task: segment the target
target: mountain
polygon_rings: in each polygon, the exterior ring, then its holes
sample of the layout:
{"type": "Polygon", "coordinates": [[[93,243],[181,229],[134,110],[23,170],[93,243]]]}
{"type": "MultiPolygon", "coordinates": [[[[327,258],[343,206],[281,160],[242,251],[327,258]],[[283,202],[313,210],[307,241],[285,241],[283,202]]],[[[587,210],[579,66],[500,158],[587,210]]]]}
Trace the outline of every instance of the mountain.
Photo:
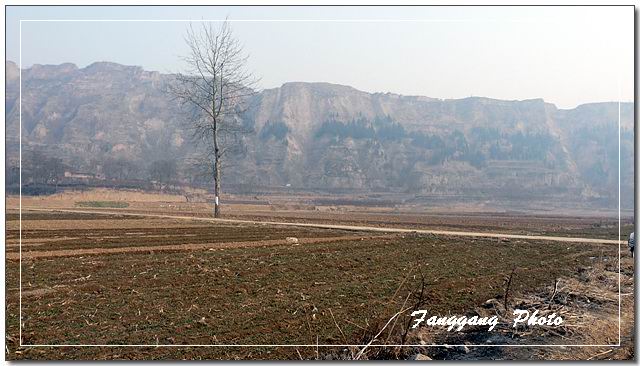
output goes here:
{"type": "MultiPolygon", "coordinates": [[[[348,86],[325,83],[293,82],[257,93],[249,102],[250,108],[243,116],[245,125],[253,129],[227,157],[222,184],[230,189],[289,186],[293,189],[372,193],[403,193],[416,199],[434,197],[468,197],[475,200],[570,201],[580,205],[617,208],[618,176],[618,103],[585,104],[569,110],[559,109],[541,99],[510,101],[477,97],[447,100],[418,96],[363,92],[348,86]]],[[[115,159],[129,164],[132,177],[145,178],[153,161],[176,161],[180,180],[197,182],[196,175],[188,164],[198,153],[185,126],[185,113],[165,91],[173,76],[108,62],[97,62],[82,69],[72,64],[38,65],[22,70],[22,151],[37,151],[60,158],[73,172],[106,173],[107,162],[115,159]]],[[[15,165],[19,132],[19,69],[13,62],[6,62],[6,108],[7,166],[15,165]]],[[[623,207],[633,207],[633,103],[621,103],[621,184],[623,207]]]]}

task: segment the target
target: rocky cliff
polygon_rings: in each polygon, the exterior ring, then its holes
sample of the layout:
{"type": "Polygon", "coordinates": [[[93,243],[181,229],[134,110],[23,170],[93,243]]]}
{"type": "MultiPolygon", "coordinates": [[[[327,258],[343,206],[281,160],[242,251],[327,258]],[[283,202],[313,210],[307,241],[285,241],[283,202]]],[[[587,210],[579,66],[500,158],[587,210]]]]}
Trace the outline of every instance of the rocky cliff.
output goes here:
{"type": "MultiPolygon", "coordinates": [[[[562,110],[540,99],[517,101],[498,100],[478,97],[450,100],[385,93],[366,93],[347,86],[324,83],[291,82],[256,94],[243,118],[254,132],[245,136],[241,147],[227,157],[228,168],[224,171],[224,185],[228,187],[283,187],[329,190],[357,190],[365,192],[405,192],[416,196],[453,195],[476,197],[554,197],[582,202],[594,202],[601,207],[616,207],[618,183],[618,103],[585,104],[570,110],[562,110]]],[[[180,179],[189,181],[193,174],[183,163],[198,154],[184,127],[184,113],[164,90],[172,76],[112,63],[98,62],[82,69],[72,64],[34,66],[22,71],[22,139],[24,151],[39,150],[60,158],[73,170],[87,172],[102,170],[107,159],[123,159],[140,168],[131,170],[143,178],[149,164],[158,160],[176,160],[180,179]]],[[[621,183],[624,207],[632,207],[633,177],[633,104],[621,104],[621,183]]],[[[6,130],[9,166],[15,161],[19,131],[19,70],[13,62],[6,62],[6,130]]]]}

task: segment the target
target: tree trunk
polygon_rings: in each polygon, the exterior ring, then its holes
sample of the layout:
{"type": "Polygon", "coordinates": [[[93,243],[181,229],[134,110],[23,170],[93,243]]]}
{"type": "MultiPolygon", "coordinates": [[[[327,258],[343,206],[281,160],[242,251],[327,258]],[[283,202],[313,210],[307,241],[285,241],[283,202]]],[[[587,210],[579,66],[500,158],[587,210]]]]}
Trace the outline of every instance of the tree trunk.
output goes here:
{"type": "Polygon", "coordinates": [[[220,218],[220,203],[219,199],[220,189],[220,170],[219,157],[217,153],[215,155],[214,178],[215,183],[214,192],[215,199],[214,206],[214,218],[220,218]]]}
{"type": "Polygon", "coordinates": [[[220,218],[220,202],[219,198],[221,181],[220,183],[220,151],[218,146],[217,133],[217,122],[214,121],[213,139],[214,147],[214,202],[214,218],[220,218]]]}

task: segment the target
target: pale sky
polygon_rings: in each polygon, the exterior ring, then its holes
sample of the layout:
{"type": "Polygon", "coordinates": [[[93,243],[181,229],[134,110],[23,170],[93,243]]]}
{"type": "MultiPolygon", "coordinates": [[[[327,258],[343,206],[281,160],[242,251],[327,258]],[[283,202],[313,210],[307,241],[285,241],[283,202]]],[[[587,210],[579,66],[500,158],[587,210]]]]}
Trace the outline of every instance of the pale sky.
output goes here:
{"type": "Polygon", "coordinates": [[[96,61],[111,61],[166,73],[182,71],[180,56],[187,53],[183,38],[188,22],[113,22],[101,21],[37,22],[24,20],[219,20],[229,17],[234,31],[249,55],[249,68],[261,78],[261,88],[272,88],[291,81],[318,81],[349,85],[366,92],[389,92],[407,95],[422,95],[437,98],[461,98],[476,96],[513,100],[541,98],[562,108],[572,108],[585,102],[633,101],[634,53],[634,15],[632,6],[566,7],[545,6],[525,7],[192,7],[7,6],[7,59],[19,63],[19,25],[22,18],[22,65],[74,63],[82,68],[96,61]]]}

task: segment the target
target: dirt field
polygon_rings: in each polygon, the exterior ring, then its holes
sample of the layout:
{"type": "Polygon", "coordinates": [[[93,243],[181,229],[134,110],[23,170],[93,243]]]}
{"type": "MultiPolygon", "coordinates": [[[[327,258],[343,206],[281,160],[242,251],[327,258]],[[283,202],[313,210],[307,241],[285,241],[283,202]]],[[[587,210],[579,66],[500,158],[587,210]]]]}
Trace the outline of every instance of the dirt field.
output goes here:
{"type": "MultiPolygon", "coordinates": [[[[577,214],[568,214],[548,213],[483,211],[459,209],[455,211],[438,208],[417,208],[413,206],[381,207],[316,205],[296,203],[295,199],[277,196],[273,197],[235,196],[231,195],[226,199],[230,202],[222,206],[223,217],[230,219],[365,226],[456,231],[493,232],[524,235],[541,235],[612,239],[618,239],[618,222],[617,213],[585,211],[577,214]]],[[[78,204],[83,202],[100,200],[127,203],[127,208],[95,209],[102,212],[111,210],[148,214],[176,214],[195,217],[212,217],[211,205],[205,202],[187,202],[184,195],[155,194],[132,191],[116,191],[104,189],[98,189],[93,191],[75,192],[67,192],[45,197],[23,197],[22,202],[23,207],[42,208],[79,209],[78,204]]],[[[626,238],[633,229],[633,213],[623,211],[621,237],[626,238]]],[[[19,203],[18,196],[7,197],[7,208],[17,208],[19,203]]],[[[300,201],[308,201],[310,197],[305,197],[300,201]]],[[[82,210],[92,210],[83,206],[82,210]]]]}
{"type": "MultiPolygon", "coordinates": [[[[419,303],[433,313],[466,314],[492,299],[504,299],[506,277],[515,269],[510,288],[512,306],[550,300],[548,307],[567,312],[567,329],[564,334],[538,334],[523,330],[514,338],[510,329],[503,329],[498,335],[515,344],[608,344],[617,342],[617,268],[618,249],[616,245],[408,234],[392,234],[252,224],[227,224],[130,216],[25,211],[22,215],[22,344],[30,345],[100,344],[105,345],[136,344],[148,347],[19,347],[18,321],[19,293],[18,216],[12,209],[7,214],[6,267],[8,359],[288,359],[343,358],[353,354],[355,347],[274,347],[266,345],[328,345],[366,344],[401,307],[419,303]],[[260,347],[188,347],[196,345],[264,345],[260,347]],[[287,242],[286,237],[298,237],[298,243],[287,242]],[[574,331],[598,323],[598,328],[574,331]]],[[[349,222],[408,227],[430,224],[447,228],[546,233],[616,239],[610,219],[557,217],[553,218],[468,215],[421,215],[378,213],[353,213],[339,221],[340,212],[306,217],[275,211],[271,214],[246,209],[235,217],[282,218],[323,222],[349,222]]],[[[408,358],[419,353],[442,359],[488,358],[492,359],[587,358],[633,359],[633,263],[624,251],[622,266],[623,347],[610,348],[475,348],[465,351],[435,347],[378,348],[367,358],[408,358]]],[[[487,339],[473,338],[474,334],[410,332],[404,339],[405,344],[460,344],[487,343],[487,339]]],[[[154,212],[208,215],[207,206],[189,203],[171,204],[147,201],[131,203],[126,212],[154,212]]],[[[375,340],[374,344],[398,344],[411,319],[405,314],[375,340]]],[[[58,207],[74,207],[66,201],[58,207]]]]}

